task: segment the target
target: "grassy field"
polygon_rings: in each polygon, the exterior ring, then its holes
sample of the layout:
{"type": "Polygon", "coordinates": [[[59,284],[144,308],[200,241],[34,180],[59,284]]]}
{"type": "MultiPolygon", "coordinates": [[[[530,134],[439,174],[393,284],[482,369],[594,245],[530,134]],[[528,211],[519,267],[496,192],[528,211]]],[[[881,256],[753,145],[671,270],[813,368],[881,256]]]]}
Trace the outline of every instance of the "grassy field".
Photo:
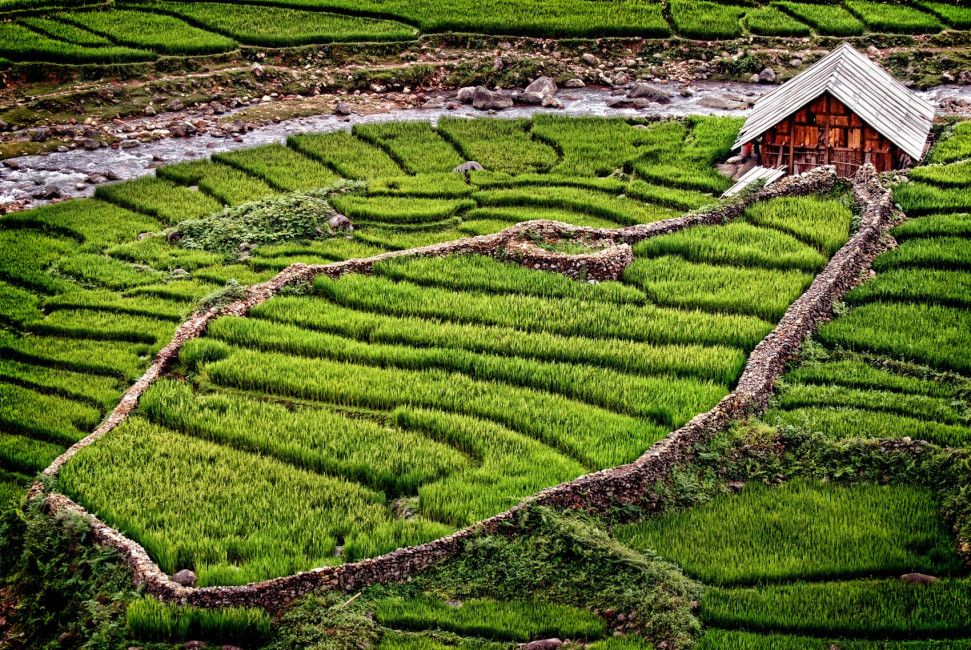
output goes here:
{"type": "Polygon", "coordinates": [[[46,61],[66,63],[116,63],[142,61],[168,55],[202,55],[232,50],[240,46],[286,47],[337,42],[366,43],[415,40],[420,34],[448,32],[561,38],[617,36],[664,38],[672,35],[705,41],[737,39],[748,34],[773,37],[858,36],[866,31],[885,34],[933,34],[948,28],[966,31],[971,23],[967,9],[958,3],[921,0],[893,3],[850,0],[834,3],[759,1],[615,0],[593,4],[585,0],[554,0],[535,12],[522,0],[497,0],[484,4],[463,0],[448,0],[432,9],[417,0],[368,0],[363,3],[335,0],[322,4],[313,0],[227,5],[219,2],[131,1],[120,7],[65,9],[65,4],[39,0],[10,0],[0,5],[0,16],[6,11],[29,9],[42,15],[14,16],[15,21],[0,24],[0,55],[15,61],[46,61]]]}

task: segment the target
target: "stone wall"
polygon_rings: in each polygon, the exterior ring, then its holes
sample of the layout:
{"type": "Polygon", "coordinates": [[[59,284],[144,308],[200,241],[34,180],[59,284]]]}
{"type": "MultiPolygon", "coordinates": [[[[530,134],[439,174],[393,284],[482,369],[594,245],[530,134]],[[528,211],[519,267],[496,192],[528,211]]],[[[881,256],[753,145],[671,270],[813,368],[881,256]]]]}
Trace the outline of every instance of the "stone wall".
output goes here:
{"type": "MultiPolygon", "coordinates": [[[[674,467],[692,458],[696,444],[728,427],[735,420],[762,412],[772,392],[773,384],[807,336],[830,314],[833,306],[871,264],[892,214],[891,191],[883,189],[873,168],[863,168],[855,184],[855,199],[865,213],[860,230],[833,258],[804,295],[789,308],[777,327],[754,349],[736,389],[710,411],[701,415],[653,446],[634,463],[593,473],[541,491],[509,510],[439,540],[353,563],[326,567],[244,586],[189,588],[171,581],[139,544],[106,525],[62,494],[47,494],[45,506],[50,513],[77,512],[90,522],[96,543],[117,549],[133,571],[133,581],[161,600],[204,607],[245,606],[276,610],[295,598],[319,589],[338,589],[349,593],[375,583],[404,580],[460,551],[465,540],[513,521],[522,508],[535,504],[602,510],[618,504],[635,504],[648,508],[658,506],[658,498],[650,488],[667,477],[674,467]]],[[[368,273],[378,261],[400,257],[422,257],[475,253],[493,255],[511,242],[522,241],[528,231],[608,241],[616,245],[601,252],[612,264],[624,261],[636,241],[694,226],[722,223],[738,217],[754,201],[828,191],[837,183],[832,169],[823,169],[786,180],[706,212],[660,222],[613,230],[578,227],[546,221],[521,223],[500,233],[325,265],[293,265],[268,282],[251,288],[245,299],[195,316],[179,328],[174,339],[160,352],[154,364],[128,392],[103,425],[56,460],[43,474],[53,476],[73,455],[121,423],[150,384],[166,370],[186,340],[202,334],[210,321],[224,314],[243,315],[287,285],[308,281],[321,274],[336,278],[347,273],[368,273]]],[[[579,267],[553,268],[564,263],[561,253],[542,261],[536,256],[531,264],[569,273],[579,267]]],[[[43,493],[43,485],[37,482],[31,490],[35,496],[43,493]]]]}

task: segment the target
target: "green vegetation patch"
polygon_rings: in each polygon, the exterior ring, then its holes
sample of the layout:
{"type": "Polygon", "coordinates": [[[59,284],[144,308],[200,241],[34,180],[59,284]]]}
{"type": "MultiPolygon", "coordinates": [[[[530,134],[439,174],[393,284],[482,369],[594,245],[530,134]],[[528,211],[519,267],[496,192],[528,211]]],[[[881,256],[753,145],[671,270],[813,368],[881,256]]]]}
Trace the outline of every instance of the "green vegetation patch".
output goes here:
{"type": "Polygon", "coordinates": [[[829,36],[856,36],[862,34],[864,30],[863,24],[841,4],[829,4],[785,1],[776,4],[792,15],[813,27],[819,34],[829,36]]]}
{"type": "Polygon", "coordinates": [[[477,161],[490,171],[514,174],[546,172],[558,162],[557,153],[547,145],[530,138],[529,133],[531,121],[527,119],[484,120],[442,117],[438,123],[438,132],[454,143],[467,160],[477,161]]]}
{"type": "Polygon", "coordinates": [[[871,2],[864,0],[845,0],[846,7],[859,18],[873,31],[889,33],[917,34],[936,33],[941,31],[945,28],[934,16],[908,5],[871,2]]]}
{"type": "Polygon", "coordinates": [[[122,45],[153,50],[163,54],[185,55],[211,54],[235,49],[236,44],[232,39],[200,29],[172,16],[126,9],[107,9],[99,11],[76,12],[56,14],[58,19],[80,26],[107,37],[122,45]]]}

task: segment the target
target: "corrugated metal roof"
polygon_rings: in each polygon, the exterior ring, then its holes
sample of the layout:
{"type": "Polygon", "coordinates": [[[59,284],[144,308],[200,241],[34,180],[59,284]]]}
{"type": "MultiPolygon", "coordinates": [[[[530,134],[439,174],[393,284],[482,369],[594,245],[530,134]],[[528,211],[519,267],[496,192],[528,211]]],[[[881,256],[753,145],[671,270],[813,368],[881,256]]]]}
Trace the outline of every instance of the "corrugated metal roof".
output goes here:
{"type": "Polygon", "coordinates": [[[848,44],[844,44],[795,77],[759,99],[741,130],[734,147],[750,142],[827,91],[845,104],[867,123],[917,161],[922,157],[935,112],[933,105],[913,93],[885,70],[848,44]]]}
{"type": "Polygon", "coordinates": [[[769,168],[760,166],[756,166],[747,172],[730,188],[723,193],[722,197],[730,197],[737,194],[753,183],[761,179],[765,179],[765,185],[768,186],[783,176],[785,172],[780,169],[769,168]]]}

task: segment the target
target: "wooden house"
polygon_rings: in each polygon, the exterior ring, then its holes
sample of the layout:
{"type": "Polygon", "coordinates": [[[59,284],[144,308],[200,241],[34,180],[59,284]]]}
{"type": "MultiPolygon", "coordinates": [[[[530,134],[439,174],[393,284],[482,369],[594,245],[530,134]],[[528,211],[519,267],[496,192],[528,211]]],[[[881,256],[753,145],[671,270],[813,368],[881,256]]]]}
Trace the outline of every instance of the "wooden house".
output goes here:
{"type": "Polygon", "coordinates": [[[848,44],[844,44],[806,70],[758,100],[740,132],[735,147],[751,144],[760,166],[796,175],[822,165],[834,165],[839,176],[852,177],[861,165],[871,162],[879,172],[908,167],[923,157],[935,111],[933,105],[909,90],[878,65],[848,44]]]}

